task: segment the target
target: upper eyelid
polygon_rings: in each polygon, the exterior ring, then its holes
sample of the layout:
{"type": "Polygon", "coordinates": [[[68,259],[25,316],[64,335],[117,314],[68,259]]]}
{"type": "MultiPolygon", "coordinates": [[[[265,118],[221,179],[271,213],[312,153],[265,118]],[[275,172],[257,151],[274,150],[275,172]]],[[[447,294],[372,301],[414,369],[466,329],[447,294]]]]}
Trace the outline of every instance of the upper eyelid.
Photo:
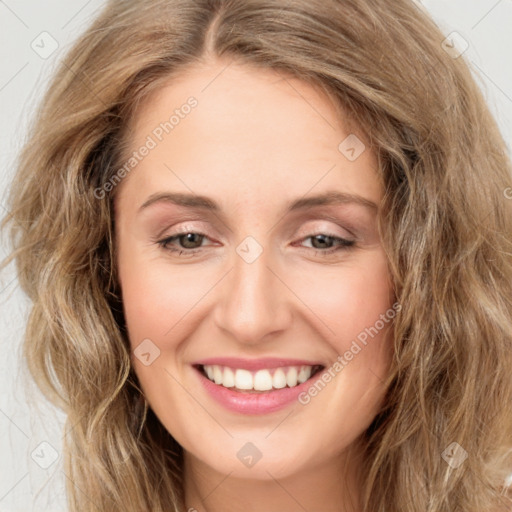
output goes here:
{"type": "MultiPolygon", "coordinates": [[[[358,238],[357,234],[354,232],[358,230],[352,223],[345,222],[341,225],[341,219],[325,217],[323,217],[316,219],[298,219],[300,220],[292,223],[293,225],[300,224],[300,228],[294,227],[293,232],[297,232],[299,228],[305,232],[304,236],[308,236],[312,233],[324,234],[326,232],[330,232],[334,236],[343,238],[347,236],[358,238]],[[313,222],[323,222],[335,224],[336,228],[330,227],[313,227],[307,228],[303,225],[313,222]],[[340,229],[344,231],[349,235],[335,232],[340,229]]],[[[204,228],[208,223],[197,220],[185,220],[180,223],[178,223],[174,226],[184,224],[178,228],[173,227],[172,232],[167,235],[163,235],[169,228],[162,230],[160,237],[166,236],[168,237],[187,232],[191,232],[200,233],[206,236],[211,237],[208,233],[209,230],[204,228]],[[195,223],[199,223],[199,227],[190,225],[187,223],[195,223]]],[[[290,228],[285,230],[286,237],[293,231],[290,228]]]]}

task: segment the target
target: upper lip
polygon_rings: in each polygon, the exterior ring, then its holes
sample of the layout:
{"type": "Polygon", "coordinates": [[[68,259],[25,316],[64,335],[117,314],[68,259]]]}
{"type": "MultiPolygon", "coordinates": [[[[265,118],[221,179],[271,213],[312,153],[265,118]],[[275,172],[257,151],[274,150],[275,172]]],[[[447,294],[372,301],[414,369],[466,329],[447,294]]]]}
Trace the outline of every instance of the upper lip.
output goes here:
{"type": "Polygon", "coordinates": [[[255,371],[265,369],[292,366],[323,366],[322,362],[296,359],[278,358],[270,357],[254,359],[248,359],[232,357],[214,357],[212,358],[203,359],[193,363],[194,366],[214,365],[225,366],[233,368],[250,370],[255,371]]]}

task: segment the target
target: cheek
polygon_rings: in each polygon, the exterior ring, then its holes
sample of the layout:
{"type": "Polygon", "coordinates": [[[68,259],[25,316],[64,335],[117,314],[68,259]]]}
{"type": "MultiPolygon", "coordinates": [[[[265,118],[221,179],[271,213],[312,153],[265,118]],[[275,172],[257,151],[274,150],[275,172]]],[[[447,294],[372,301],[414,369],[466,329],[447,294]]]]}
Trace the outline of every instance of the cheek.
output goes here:
{"type": "Polygon", "coordinates": [[[348,432],[356,433],[363,424],[367,426],[380,407],[384,394],[383,383],[389,370],[393,355],[392,328],[397,306],[394,301],[393,286],[384,252],[380,250],[367,253],[354,264],[338,266],[328,273],[318,273],[307,281],[302,278],[302,282],[297,280],[297,293],[308,306],[317,318],[316,325],[322,334],[325,342],[329,344],[332,364],[328,369],[327,384],[319,383],[303,401],[316,414],[320,414],[327,418],[334,427],[332,433],[344,422],[348,432]],[[331,395],[340,403],[340,407],[325,411],[324,398],[316,398],[317,394],[322,396],[331,395]],[[328,388],[327,392],[323,391],[324,387],[328,388]]]}
{"type": "MultiPolygon", "coordinates": [[[[302,396],[300,402],[311,417],[323,417],[325,425],[324,429],[325,439],[331,440],[331,449],[340,449],[352,442],[371,422],[381,407],[385,392],[382,384],[389,370],[392,359],[392,326],[397,306],[394,300],[393,288],[385,254],[380,251],[375,251],[360,259],[357,264],[338,267],[328,274],[318,274],[307,283],[304,279],[297,292],[318,319],[316,324],[323,334],[324,341],[331,346],[332,363],[325,378],[319,377],[302,396]],[[326,403],[339,405],[326,408],[326,403]]],[[[305,428],[303,424],[297,427],[305,428]]]]}
{"type": "Polygon", "coordinates": [[[179,383],[184,381],[183,368],[179,365],[180,355],[184,340],[191,336],[195,323],[194,314],[199,309],[194,307],[204,294],[205,281],[199,281],[199,285],[190,282],[193,272],[183,271],[183,267],[170,265],[165,259],[152,257],[143,250],[119,252],[119,275],[121,284],[123,307],[131,348],[131,356],[134,369],[147,399],[167,428],[173,425],[173,432],[178,429],[175,419],[168,418],[168,404],[173,403],[175,411],[186,411],[191,422],[196,415],[198,422],[202,419],[194,406],[194,402],[187,393],[183,393],[179,383]],[[145,361],[144,354],[149,354],[145,361]]]}
{"type": "Polygon", "coordinates": [[[142,252],[138,254],[134,252],[120,258],[119,272],[121,284],[124,313],[131,342],[134,347],[144,339],[149,338],[162,347],[162,342],[165,338],[166,347],[176,338],[176,334],[181,328],[187,314],[204,294],[204,281],[197,281],[197,277],[201,273],[191,273],[183,270],[183,267],[175,266],[161,260],[151,259],[142,252]]]}
{"type": "Polygon", "coordinates": [[[377,330],[387,331],[386,326],[391,324],[390,318],[382,324],[381,315],[394,314],[392,285],[385,256],[381,250],[368,253],[353,264],[341,265],[334,267],[328,271],[320,271],[315,274],[311,273],[308,278],[302,277],[295,279],[297,294],[310,309],[323,325],[322,332],[339,354],[348,349],[352,340],[364,338],[365,329],[369,329],[377,323],[377,330]]]}

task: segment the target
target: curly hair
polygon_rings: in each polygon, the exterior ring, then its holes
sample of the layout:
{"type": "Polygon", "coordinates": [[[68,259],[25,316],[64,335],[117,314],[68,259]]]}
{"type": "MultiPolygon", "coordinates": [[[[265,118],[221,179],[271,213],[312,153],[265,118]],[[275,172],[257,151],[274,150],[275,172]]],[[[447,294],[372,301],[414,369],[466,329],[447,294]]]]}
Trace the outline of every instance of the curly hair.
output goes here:
{"type": "Polygon", "coordinates": [[[19,159],[2,228],[8,227],[12,251],[2,266],[15,259],[20,286],[32,301],[22,352],[34,379],[49,399],[68,414],[64,442],[67,493],[71,512],[145,510],[183,512],[182,449],[151,412],[140,405],[140,388],[130,363],[130,352],[116,272],[113,208],[115,193],[97,195],[119,170],[127,143],[126,127],[146,97],[199,63],[221,56],[249,65],[281,71],[322,88],[359,125],[376,155],[385,192],[378,226],[389,261],[395,294],[402,307],[394,320],[394,354],[383,407],[365,433],[364,511],[371,512],[493,512],[511,503],[504,483],[512,468],[512,202],[507,198],[512,172],[504,141],[466,61],[444,50],[444,36],[426,12],[411,0],[111,0],[63,59],[48,88],[19,159]],[[447,463],[443,455],[456,447],[468,456],[458,468],[447,463]]]}

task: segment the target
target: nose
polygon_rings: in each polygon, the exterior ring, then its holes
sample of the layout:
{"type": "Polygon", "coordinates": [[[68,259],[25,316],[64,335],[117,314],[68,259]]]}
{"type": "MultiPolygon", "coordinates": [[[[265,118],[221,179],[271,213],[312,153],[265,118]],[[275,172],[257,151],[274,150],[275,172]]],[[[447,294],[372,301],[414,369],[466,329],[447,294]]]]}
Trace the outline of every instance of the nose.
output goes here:
{"type": "Polygon", "coordinates": [[[256,260],[249,263],[237,254],[234,258],[234,266],[223,281],[221,285],[219,298],[216,304],[214,317],[216,326],[240,343],[248,345],[258,344],[267,339],[275,338],[279,332],[283,332],[290,326],[292,319],[291,305],[289,301],[292,294],[285,284],[285,279],[276,271],[265,250],[256,260]]]}

